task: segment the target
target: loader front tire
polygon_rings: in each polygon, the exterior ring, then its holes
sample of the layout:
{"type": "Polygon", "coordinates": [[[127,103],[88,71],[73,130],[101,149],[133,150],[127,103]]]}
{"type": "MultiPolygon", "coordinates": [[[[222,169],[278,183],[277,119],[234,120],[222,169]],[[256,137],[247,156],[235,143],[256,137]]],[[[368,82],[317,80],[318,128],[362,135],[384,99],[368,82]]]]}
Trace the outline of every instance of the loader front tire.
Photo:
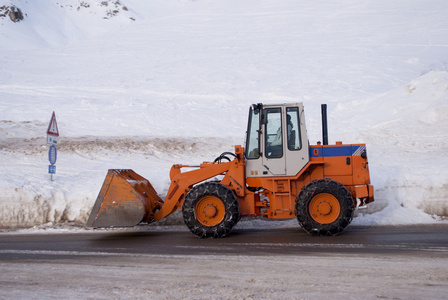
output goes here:
{"type": "Polygon", "coordinates": [[[351,193],[344,185],[330,179],[319,179],[311,182],[302,188],[296,199],[295,207],[296,215],[299,223],[306,232],[311,235],[321,235],[328,236],[339,235],[352,222],[355,207],[351,193]]]}
{"type": "Polygon", "coordinates": [[[194,186],[185,197],[182,209],[183,217],[185,223],[191,232],[198,237],[203,238],[218,238],[227,236],[239,220],[240,218],[239,203],[233,191],[218,182],[207,182],[194,186]]]}

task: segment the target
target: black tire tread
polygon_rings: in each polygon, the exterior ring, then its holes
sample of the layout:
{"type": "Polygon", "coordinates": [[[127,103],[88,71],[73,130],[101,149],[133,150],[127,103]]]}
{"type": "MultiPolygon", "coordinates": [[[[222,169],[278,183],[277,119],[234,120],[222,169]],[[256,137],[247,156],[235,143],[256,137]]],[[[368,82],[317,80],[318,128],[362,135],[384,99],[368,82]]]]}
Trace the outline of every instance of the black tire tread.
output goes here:
{"type": "Polygon", "coordinates": [[[227,187],[218,182],[212,182],[206,182],[195,186],[189,191],[184,200],[182,211],[184,222],[192,233],[198,237],[203,238],[218,238],[228,236],[240,218],[239,203],[233,191],[227,187]],[[224,203],[225,209],[225,213],[224,220],[216,226],[206,226],[202,224],[196,219],[195,210],[196,203],[205,196],[214,196],[220,199],[224,203]]]}
{"type": "Polygon", "coordinates": [[[343,184],[330,179],[327,178],[314,180],[302,188],[296,199],[295,206],[295,211],[297,219],[302,228],[310,235],[327,236],[332,236],[341,234],[352,221],[355,207],[351,193],[343,184]],[[314,220],[309,213],[309,204],[313,197],[321,193],[329,193],[338,199],[341,211],[339,217],[333,222],[329,224],[322,224],[314,220]]]}

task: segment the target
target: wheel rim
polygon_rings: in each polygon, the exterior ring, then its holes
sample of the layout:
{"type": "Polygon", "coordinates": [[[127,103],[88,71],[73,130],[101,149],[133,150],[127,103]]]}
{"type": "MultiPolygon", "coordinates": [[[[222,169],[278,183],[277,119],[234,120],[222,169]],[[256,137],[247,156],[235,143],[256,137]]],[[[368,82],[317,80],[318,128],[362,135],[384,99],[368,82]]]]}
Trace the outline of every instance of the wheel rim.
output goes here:
{"type": "Polygon", "coordinates": [[[198,221],[203,225],[211,227],[217,225],[223,221],[225,214],[225,208],[223,202],[219,198],[212,196],[205,196],[199,200],[195,207],[195,214],[198,221]]]}
{"type": "Polygon", "coordinates": [[[340,205],[338,199],[332,195],[327,193],[321,193],[312,198],[309,205],[309,211],[312,218],[317,222],[324,224],[328,224],[334,222],[338,217],[340,213],[340,205]]]}

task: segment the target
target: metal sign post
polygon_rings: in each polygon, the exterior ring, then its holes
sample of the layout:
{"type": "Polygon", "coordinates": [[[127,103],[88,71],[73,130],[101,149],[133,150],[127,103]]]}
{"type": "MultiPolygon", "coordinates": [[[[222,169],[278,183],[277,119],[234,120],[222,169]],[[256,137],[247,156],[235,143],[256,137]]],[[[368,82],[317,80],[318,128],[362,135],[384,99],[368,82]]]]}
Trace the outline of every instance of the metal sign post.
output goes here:
{"type": "Polygon", "coordinates": [[[49,151],[49,159],[50,163],[49,167],[49,171],[48,171],[51,176],[51,181],[53,181],[53,176],[56,172],[56,165],[55,165],[57,158],[57,154],[56,145],[58,144],[59,138],[59,133],[54,110],[47,130],[47,144],[51,144],[49,151]]]}

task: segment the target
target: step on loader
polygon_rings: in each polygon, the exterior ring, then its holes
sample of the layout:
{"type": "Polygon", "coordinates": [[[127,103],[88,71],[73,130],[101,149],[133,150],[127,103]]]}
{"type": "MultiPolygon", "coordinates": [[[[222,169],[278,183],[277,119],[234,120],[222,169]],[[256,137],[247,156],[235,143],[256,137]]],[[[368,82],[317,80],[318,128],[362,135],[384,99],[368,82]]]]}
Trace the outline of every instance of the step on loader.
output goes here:
{"type": "Polygon", "coordinates": [[[265,105],[260,103],[250,106],[245,148],[237,144],[234,153],[224,152],[212,162],[204,162],[198,166],[177,164],[173,165],[169,174],[171,182],[166,197],[162,200],[148,180],[131,170],[109,170],[86,225],[93,228],[106,227],[122,227],[148,224],[166,217],[178,209],[182,210],[184,222],[193,234],[202,238],[215,238],[228,236],[241,217],[262,216],[271,219],[286,219],[297,218],[298,222],[306,232],[312,235],[338,235],[351,223],[355,208],[366,205],[374,201],[373,190],[370,180],[366,148],[365,144],[344,144],[337,142],[333,145],[328,145],[326,105],[322,105],[323,142],[315,145],[309,145],[305,122],[303,103],[265,105]]]}

